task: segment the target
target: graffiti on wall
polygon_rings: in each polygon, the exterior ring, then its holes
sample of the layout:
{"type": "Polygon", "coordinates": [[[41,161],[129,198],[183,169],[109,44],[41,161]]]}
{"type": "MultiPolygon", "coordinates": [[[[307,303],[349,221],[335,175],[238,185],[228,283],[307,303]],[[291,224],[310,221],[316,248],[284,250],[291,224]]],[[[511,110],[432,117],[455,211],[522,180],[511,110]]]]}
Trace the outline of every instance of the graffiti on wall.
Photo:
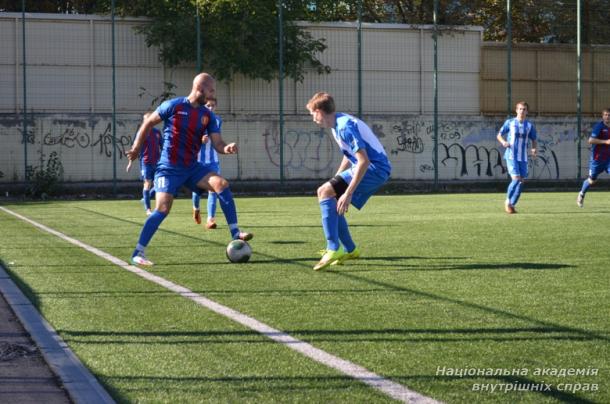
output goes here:
{"type": "Polygon", "coordinates": [[[98,132],[96,127],[91,128],[83,127],[80,122],[66,121],[61,125],[51,127],[43,136],[42,142],[46,146],[59,146],[70,149],[77,148],[85,149],[90,147],[96,149],[99,155],[104,156],[109,158],[113,157],[113,149],[116,149],[116,154],[119,159],[123,158],[128,147],[132,144],[133,138],[131,135],[117,135],[116,139],[116,143],[113,148],[113,144],[112,123],[107,123],[102,131],[98,132]]]}
{"type": "MultiPolygon", "coordinates": [[[[440,180],[504,179],[507,175],[506,163],[503,157],[504,150],[495,138],[501,120],[483,117],[472,117],[438,122],[438,162],[434,161],[435,134],[433,121],[428,117],[415,116],[411,117],[379,117],[368,123],[386,149],[394,167],[392,177],[397,180],[429,179],[438,165],[440,180]]],[[[40,150],[48,153],[57,150],[67,170],[66,174],[76,178],[107,180],[109,173],[108,166],[115,155],[121,160],[133,141],[135,130],[140,120],[139,115],[118,120],[116,144],[113,144],[112,124],[108,117],[99,118],[65,115],[39,115],[28,120],[27,135],[23,138],[21,121],[10,116],[0,116],[0,134],[3,146],[0,150],[0,181],[15,181],[23,177],[24,140],[27,144],[29,160],[40,150]]],[[[290,123],[284,133],[282,161],[289,177],[318,179],[327,177],[339,164],[342,157],[331,135],[304,121],[290,123]]],[[[575,124],[569,120],[558,121],[549,118],[535,121],[538,131],[538,158],[529,160],[531,179],[570,179],[576,177],[578,148],[575,124]]],[[[240,179],[257,179],[261,176],[276,175],[276,168],[280,166],[280,141],[277,121],[247,118],[247,126],[262,125],[262,138],[257,136],[249,149],[243,151],[235,158],[266,162],[269,173],[258,170],[240,171],[240,179]]],[[[583,142],[581,153],[586,153],[587,142],[583,142]]],[[[125,179],[133,177],[123,173],[125,179]]]]}
{"type": "MultiPolygon", "coordinates": [[[[332,148],[336,147],[331,136],[328,136],[323,130],[309,129],[288,129],[285,133],[284,137],[283,158],[284,167],[298,171],[304,171],[310,173],[318,173],[325,172],[336,165],[335,158],[332,156],[338,153],[332,148]]],[[[264,142],[265,152],[270,162],[276,167],[280,167],[280,149],[281,145],[279,133],[276,128],[271,129],[267,128],[263,134],[264,142]]]]}

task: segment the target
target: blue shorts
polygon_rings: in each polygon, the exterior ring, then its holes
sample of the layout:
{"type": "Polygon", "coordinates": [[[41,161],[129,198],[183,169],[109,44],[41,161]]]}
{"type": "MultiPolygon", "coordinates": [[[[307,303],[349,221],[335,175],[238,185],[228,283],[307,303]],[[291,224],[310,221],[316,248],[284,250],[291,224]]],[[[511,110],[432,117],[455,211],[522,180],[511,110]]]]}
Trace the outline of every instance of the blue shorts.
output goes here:
{"type": "Polygon", "coordinates": [[[141,181],[142,180],[153,180],[155,175],[156,165],[157,164],[148,164],[144,163],[141,159],[140,164],[141,181]]]}
{"type": "Polygon", "coordinates": [[[511,177],[518,176],[524,179],[528,177],[528,163],[521,161],[516,161],[513,159],[508,159],[506,160],[508,172],[511,177]]]}
{"type": "Polygon", "coordinates": [[[212,162],[207,164],[203,163],[202,163],[205,167],[209,169],[210,172],[214,172],[218,174],[220,174],[220,166],[219,162],[212,162]]]}
{"type": "Polygon", "coordinates": [[[599,175],[600,174],[604,172],[610,173],[610,160],[605,161],[601,161],[591,160],[589,166],[589,176],[592,180],[596,180],[599,175]]]}
{"type": "Polygon", "coordinates": [[[163,192],[172,194],[174,197],[177,196],[179,191],[182,186],[187,186],[191,191],[200,195],[205,191],[197,187],[197,183],[208,174],[213,171],[206,166],[200,163],[196,163],[189,167],[174,167],[162,165],[157,166],[154,179],[154,185],[157,193],[163,192]]]}
{"type": "MultiPolygon", "coordinates": [[[[362,179],[356,188],[352,197],[351,204],[358,209],[361,209],[372,195],[376,193],[382,185],[386,183],[389,178],[389,174],[385,172],[377,170],[375,171],[368,169],[362,179]]],[[[348,185],[351,182],[353,177],[353,167],[340,173],[339,174],[348,185]]]]}

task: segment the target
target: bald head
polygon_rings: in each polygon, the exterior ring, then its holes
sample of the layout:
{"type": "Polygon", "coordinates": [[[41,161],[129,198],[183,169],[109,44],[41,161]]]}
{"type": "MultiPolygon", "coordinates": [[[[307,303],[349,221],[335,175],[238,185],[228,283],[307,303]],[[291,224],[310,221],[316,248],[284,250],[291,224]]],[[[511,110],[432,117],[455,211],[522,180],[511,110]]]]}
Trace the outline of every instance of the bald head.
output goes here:
{"type": "Polygon", "coordinates": [[[188,98],[190,103],[196,106],[205,105],[207,99],[215,97],[215,80],[210,74],[206,73],[200,73],[193,79],[193,83],[191,92],[188,98]]]}

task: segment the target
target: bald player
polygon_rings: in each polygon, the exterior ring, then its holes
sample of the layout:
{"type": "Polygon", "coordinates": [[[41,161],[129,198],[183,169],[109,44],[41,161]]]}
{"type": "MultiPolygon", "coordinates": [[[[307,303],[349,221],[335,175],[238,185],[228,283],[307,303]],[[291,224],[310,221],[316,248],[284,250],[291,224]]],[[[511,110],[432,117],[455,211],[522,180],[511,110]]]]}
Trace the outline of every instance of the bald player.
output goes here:
{"type": "Polygon", "coordinates": [[[215,97],[215,79],[207,73],[201,73],[194,78],[191,92],[188,96],[175,98],[164,102],[144,120],[138,131],[133,146],[125,153],[130,162],[138,158],[140,150],[151,128],[163,121],[164,125],[163,136],[163,150],[155,173],[154,184],[156,191],[156,204],[155,209],[145,222],[130,261],[134,264],[144,266],[152,266],[153,262],[146,257],[145,250],[160,225],[170,212],[173,201],[182,186],[186,186],[193,192],[200,194],[210,191],[216,193],[233,239],[250,240],[254,234],[240,231],[238,224],[235,203],[227,180],[198,161],[197,155],[201,148],[203,134],[207,133],[216,151],[221,154],[236,154],[238,149],[235,143],[225,143],[221,136],[215,115],[205,105],[207,99],[215,97]]]}

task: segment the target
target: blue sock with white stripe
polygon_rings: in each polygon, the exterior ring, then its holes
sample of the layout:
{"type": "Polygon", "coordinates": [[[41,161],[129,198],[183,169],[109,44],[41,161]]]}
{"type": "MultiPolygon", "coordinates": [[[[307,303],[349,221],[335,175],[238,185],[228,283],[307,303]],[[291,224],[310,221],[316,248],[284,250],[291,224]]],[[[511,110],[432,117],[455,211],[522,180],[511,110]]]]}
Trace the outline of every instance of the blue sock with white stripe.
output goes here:
{"type": "Polygon", "coordinates": [[[338,219],[337,206],[337,199],[333,197],[319,201],[321,212],[323,229],[327,242],[327,249],[335,251],[339,249],[338,219]]]}
{"type": "Polygon", "coordinates": [[[208,219],[210,218],[214,218],[216,214],[217,203],[218,199],[218,195],[214,192],[209,192],[208,195],[207,201],[207,205],[208,219]]]}
{"type": "Polygon", "coordinates": [[[338,215],[338,235],[340,240],[343,245],[346,252],[350,253],[356,248],[355,244],[352,239],[350,234],[348,224],[345,215],[338,215]]]}
{"type": "Polygon", "coordinates": [[[585,179],[582,185],[582,187],[580,193],[584,196],[590,187],[591,185],[588,179],[585,179]]]}
{"type": "Polygon", "coordinates": [[[507,199],[512,205],[512,200],[517,186],[519,182],[518,180],[512,180],[508,187],[507,192],[507,199]]]}
{"type": "Polygon", "coordinates": [[[234,200],[231,192],[229,186],[221,192],[217,194],[220,205],[223,212],[233,239],[237,238],[239,235],[239,231],[236,208],[234,200]]]}
{"type": "Polygon", "coordinates": [[[520,197],[523,186],[523,182],[521,181],[516,181],[518,182],[515,188],[512,199],[510,200],[510,204],[514,207],[517,203],[520,197]]]}
{"type": "Polygon", "coordinates": [[[198,210],[200,209],[200,197],[197,193],[193,192],[192,195],[192,202],[193,208],[194,208],[198,210]]]}
{"type": "Polygon", "coordinates": [[[133,256],[137,255],[141,251],[147,246],[162,222],[166,217],[167,215],[159,211],[155,210],[146,220],[139,236],[138,245],[134,251],[133,256]]]}

